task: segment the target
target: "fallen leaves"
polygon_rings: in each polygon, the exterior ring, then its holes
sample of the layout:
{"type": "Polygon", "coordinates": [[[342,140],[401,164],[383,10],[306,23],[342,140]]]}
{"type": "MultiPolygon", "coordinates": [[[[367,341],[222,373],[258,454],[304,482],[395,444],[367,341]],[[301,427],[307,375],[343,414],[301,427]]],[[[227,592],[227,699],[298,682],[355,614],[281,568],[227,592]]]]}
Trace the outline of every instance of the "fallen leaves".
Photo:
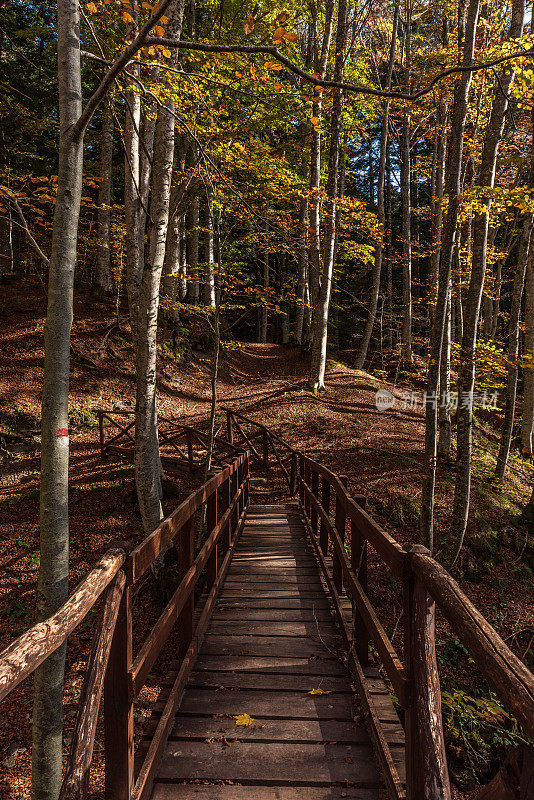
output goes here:
{"type": "Polygon", "coordinates": [[[246,713],[235,716],[234,717],[237,726],[243,726],[247,727],[251,725],[255,721],[254,718],[250,717],[248,713],[246,713]]]}
{"type": "Polygon", "coordinates": [[[319,687],[318,688],[314,688],[307,693],[310,695],[316,696],[319,695],[327,695],[331,693],[330,690],[324,690],[319,687]]]}

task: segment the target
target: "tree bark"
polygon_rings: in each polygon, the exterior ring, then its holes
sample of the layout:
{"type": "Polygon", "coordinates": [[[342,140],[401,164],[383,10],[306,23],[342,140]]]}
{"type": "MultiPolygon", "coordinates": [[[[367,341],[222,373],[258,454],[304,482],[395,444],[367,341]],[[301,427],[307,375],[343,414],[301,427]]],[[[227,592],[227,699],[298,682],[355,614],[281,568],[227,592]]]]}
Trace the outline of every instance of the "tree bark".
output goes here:
{"type": "Polygon", "coordinates": [[[303,332],[305,309],[304,301],[307,281],[308,280],[307,237],[306,224],[307,226],[308,200],[306,196],[301,196],[299,203],[299,218],[298,222],[299,230],[299,238],[297,256],[297,305],[295,329],[295,338],[298,345],[303,345],[303,332]]]}
{"type": "MultiPolygon", "coordinates": [[[[372,284],[369,313],[355,366],[358,369],[363,369],[376,317],[380,287],[380,282],[384,253],[384,242],[386,235],[385,188],[386,162],[388,143],[389,109],[391,104],[387,101],[384,108],[382,120],[377,191],[377,215],[381,230],[381,236],[376,248],[372,280],[372,284]]],[[[390,91],[395,58],[400,2],[397,0],[394,12],[392,33],[386,82],[386,89],[390,91]]]]}
{"type": "Polygon", "coordinates": [[[440,374],[439,381],[440,389],[439,426],[439,435],[437,447],[437,454],[439,458],[446,460],[450,459],[451,441],[452,435],[451,426],[450,403],[449,401],[451,384],[450,378],[451,334],[451,292],[449,287],[445,325],[440,366],[440,374]]]}
{"type": "MultiPolygon", "coordinates": [[[[137,383],[135,441],[135,471],[138,499],[145,532],[151,533],[162,519],[161,496],[161,467],[157,434],[156,393],[156,367],[157,325],[160,283],[165,257],[174,152],[174,101],[169,97],[158,110],[154,142],[154,165],[152,176],[151,226],[149,236],[149,258],[143,272],[139,301],[138,332],[136,352],[137,383]]],[[[167,35],[179,39],[181,31],[185,0],[176,0],[170,8],[167,35]]],[[[177,61],[176,52],[170,58],[171,66],[176,66],[177,61]]]]}
{"type": "MultiPolygon", "coordinates": [[[[468,100],[472,74],[466,71],[461,74],[455,88],[451,121],[451,132],[447,158],[447,165],[445,183],[445,195],[447,199],[447,212],[443,226],[436,310],[431,330],[426,392],[428,398],[437,396],[439,384],[439,374],[447,309],[447,302],[455,245],[455,239],[459,207],[461,167],[468,100]]],[[[426,464],[422,487],[421,536],[423,543],[432,553],[434,540],[434,499],[437,450],[437,403],[427,402],[425,408],[425,452],[426,464]]],[[[462,55],[462,63],[467,66],[473,62],[476,32],[480,6],[480,0],[470,0],[467,18],[466,33],[462,55]]]]}
{"type": "MultiPolygon", "coordinates": [[[[144,242],[144,228],[141,223],[142,208],[139,189],[140,173],[140,155],[139,134],[141,119],[141,102],[139,94],[133,91],[133,81],[127,93],[124,132],[125,165],[124,207],[125,211],[126,241],[126,282],[132,339],[135,349],[137,338],[137,333],[139,310],[139,298],[143,268],[142,249],[141,242],[144,242]]],[[[139,65],[134,62],[131,66],[129,71],[135,76],[139,76],[139,65]]],[[[138,17],[132,6],[130,10],[133,17],[138,17]]]]}
{"type": "Polygon", "coordinates": [[[111,295],[114,287],[111,265],[110,231],[111,215],[112,175],[114,121],[113,112],[113,99],[109,95],[103,107],[101,138],[100,165],[100,183],[98,199],[97,232],[98,240],[95,281],[97,288],[106,295],[111,295]]]}
{"type": "Polygon", "coordinates": [[[205,267],[204,290],[204,303],[212,308],[215,308],[216,302],[214,259],[213,224],[212,211],[212,201],[209,193],[206,193],[204,225],[205,229],[204,238],[204,259],[205,267]]]}
{"type": "MultiPolygon", "coordinates": [[[[334,260],[336,225],[336,205],[338,182],[342,103],[341,90],[336,89],[333,93],[328,171],[326,191],[327,201],[327,214],[325,226],[324,249],[324,264],[320,289],[314,317],[312,353],[308,386],[314,391],[324,388],[328,332],[328,321],[334,260]]],[[[341,82],[343,78],[344,64],[344,55],[347,33],[347,0],[340,0],[338,7],[338,16],[335,53],[334,81],[341,82]]]]}
{"type": "Polygon", "coordinates": [[[189,286],[188,296],[191,302],[197,304],[199,301],[199,276],[198,272],[199,252],[199,198],[196,193],[192,196],[187,213],[187,262],[191,279],[189,286]]]}
{"type": "MultiPolygon", "coordinates": [[[[453,565],[462,546],[468,519],[471,479],[473,394],[475,377],[475,354],[479,316],[485,276],[491,198],[484,200],[485,209],[475,215],[473,227],[473,250],[471,272],[465,308],[464,328],[460,354],[460,366],[458,379],[457,450],[457,465],[451,531],[443,556],[447,564],[453,565]]],[[[508,94],[513,78],[513,68],[507,64],[502,70],[496,81],[491,112],[486,130],[478,180],[480,186],[490,188],[494,186],[498,149],[503,133],[508,94]]],[[[525,0],[513,0],[509,36],[512,40],[522,37],[525,10],[525,0]]]]}
{"type": "Polygon", "coordinates": [[[507,352],[508,369],[504,418],[500,445],[495,472],[495,478],[496,482],[503,482],[512,440],[516,401],[518,372],[519,372],[518,361],[519,354],[521,305],[527,266],[530,256],[534,218],[534,214],[528,213],[524,221],[521,240],[519,249],[517,266],[514,278],[509,324],[509,336],[507,352]]]}
{"type": "MultiPolygon", "coordinates": [[[[412,362],[412,242],[411,219],[411,152],[410,143],[411,133],[410,116],[407,110],[404,116],[400,143],[401,165],[402,230],[403,254],[403,310],[401,337],[401,356],[404,361],[412,362]]],[[[411,23],[410,4],[407,4],[407,18],[405,22],[406,31],[405,36],[406,90],[410,92],[411,54],[411,23]]]]}
{"type": "MultiPolygon", "coordinates": [[[[262,264],[263,276],[263,286],[266,291],[270,285],[269,262],[269,248],[268,244],[269,230],[269,223],[265,222],[265,240],[262,264]]],[[[261,308],[260,337],[260,343],[267,343],[268,323],[268,294],[265,290],[263,302],[261,308]]]]}
{"type": "MultiPolygon", "coordinates": [[[[82,98],[79,31],[80,27],[79,7],[76,0],[58,0],[57,12],[58,28],[57,44],[60,127],[58,189],[55,207],[51,255],[49,265],[48,304],[44,335],[45,352],[43,378],[41,436],[40,547],[40,564],[37,590],[36,621],[41,622],[56,612],[68,595],[69,527],[68,522],[68,478],[69,458],[68,413],[70,352],[70,336],[73,312],[73,289],[83,169],[83,136],[72,137],[71,129],[82,113],[82,98]]],[[[35,671],[32,756],[32,800],[56,800],[60,790],[62,767],[62,729],[65,646],[62,646],[35,671]]]]}
{"type": "Polygon", "coordinates": [[[531,246],[528,259],[525,286],[525,307],[524,364],[524,383],[523,406],[521,433],[521,439],[522,447],[532,454],[534,445],[534,247],[531,246]]]}

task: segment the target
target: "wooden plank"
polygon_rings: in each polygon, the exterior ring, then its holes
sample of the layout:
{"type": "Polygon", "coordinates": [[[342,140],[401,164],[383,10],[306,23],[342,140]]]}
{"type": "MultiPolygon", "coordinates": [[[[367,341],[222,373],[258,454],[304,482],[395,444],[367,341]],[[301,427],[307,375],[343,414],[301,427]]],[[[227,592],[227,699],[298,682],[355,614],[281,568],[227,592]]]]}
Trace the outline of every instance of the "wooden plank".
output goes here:
{"type": "Polygon", "coordinates": [[[229,593],[222,593],[218,607],[218,613],[222,616],[231,615],[234,611],[238,614],[248,610],[252,616],[247,615],[247,618],[260,618],[253,616],[257,613],[270,611],[274,614],[285,611],[310,611],[315,610],[322,613],[329,608],[328,603],[320,593],[316,593],[316,597],[308,595],[301,597],[299,593],[276,595],[279,593],[271,592],[267,598],[263,592],[261,597],[247,596],[229,593]]]}
{"type": "Polygon", "coordinates": [[[278,600],[301,600],[304,602],[313,602],[319,599],[325,601],[325,595],[323,589],[315,590],[305,590],[297,587],[287,588],[283,583],[279,589],[275,589],[271,586],[253,591],[253,588],[248,585],[243,586],[244,585],[234,585],[230,588],[225,585],[220,596],[221,602],[225,603],[228,601],[252,601],[256,600],[259,602],[272,599],[273,603],[278,600]]]}
{"type": "MultiPolygon", "coordinates": [[[[318,743],[338,742],[358,744],[369,744],[369,734],[365,728],[346,721],[333,720],[307,720],[255,718],[253,723],[245,728],[236,726],[234,718],[206,717],[185,717],[178,714],[171,735],[174,738],[182,740],[193,739],[203,740],[212,738],[219,739],[223,737],[230,741],[236,740],[243,741],[301,742],[318,743]]],[[[402,727],[397,723],[386,727],[388,737],[394,744],[402,733],[402,727]]]]}
{"type": "Polygon", "coordinates": [[[223,605],[219,604],[216,612],[213,616],[213,622],[230,621],[249,621],[253,622],[262,621],[273,622],[277,621],[286,622],[314,621],[316,620],[320,622],[331,621],[331,613],[325,601],[320,607],[314,607],[307,609],[297,608],[292,610],[287,608],[274,609],[267,604],[264,608],[253,608],[247,603],[238,608],[230,608],[223,605]]]}
{"type": "Polygon", "coordinates": [[[293,787],[272,785],[268,787],[262,786],[242,786],[234,784],[230,785],[209,785],[187,784],[182,785],[159,783],[154,786],[153,800],[377,800],[376,791],[359,788],[345,787],[305,787],[305,799],[302,787],[293,787]]]}
{"type": "Polygon", "coordinates": [[[159,778],[169,780],[216,780],[253,781],[261,784],[278,783],[301,785],[321,785],[348,781],[356,785],[371,788],[380,786],[380,779],[370,745],[334,744],[312,744],[237,742],[228,747],[220,743],[177,741],[168,742],[159,773],[159,778]]]}
{"type": "MultiPolygon", "coordinates": [[[[287,719],[337,719],[352,720],[354,708],[351,695],[335,693],[314,696],[301,692],[261,692],[245,689],[237,692],[232,690],[190,689],[184,696],[180,709],[181,714],[189,713],[196,716],[200,714],[225,714],[236,715],[246,712],[253,716],[258,716],[287,719]]],[[[309,692],[318,687],[311,680],[308,685],[309,692]]]]}
{"type": "Polygon", "coordinates": [[[193,688],[210,689],[233,689],[281,692],[296,691],[307,695],[311,689],[318,687],[325,691],[340,693],[351,695],[352,690],[346,676],[344,675],[325,676],[318,680],[315,676],[268,674],[263,673],[225,672],[204,670],[199,672],[195,671],[190,677],[189,686],[193,688]]]}
{"type": "MultiPolygon", "coordinates": [[[[285,638],[306,637],[319,641],[321,637],[329,636],[334,637],[337,633],[332,623],[322,623],[319,629],[315,620],[293,622],[248,620],[250,621],[213,620],[210,626],[210,632],[222,636],[265,636],[285,638]]],[[[280,646],[285,647],[283,641],[280,646]]]]}
{"type": "Polygon", "coordinates": [[[248,654],[214,656],[206,654],[205,647],[195,666],[196,671],[205,670],[209,671],[218,670],[222,672],[238,672],[242,674],[257,673],[265,673],[287,675],[308,675],[312,676],[337,675],[346,675],[346,671],[342,663],[336,659],[326,659],[307,657],[255,656],[248,654]]]}
{"type": "Polygon", "coordinates": [[[318,577],[313,575],[295,576],[296,577],[288,576],[279,576],[276,572],[271,575],[267,574],[251,574],[247,575],[235,574],[230,573],[226,584],[230,586],[236,583],[244,583],[249,582],[254,584],[259,583],[266,583],[277,588],[289,585],[295,586],[320,587],[321,585],[318,577]]]}
{"type": "MultiPolygon", "coordinates": [[[[205,655],[227,655],[276,656],[283,655],[287,657],[308,658],[312,656],[335,658],[323,644],[310,641],[308,637],[291,637],[281,643],[279,637],[245,636],[238,636],[232,637],[212,635],[205,642],[204,651],[205,655]]],[[[328,647],[332,643],[328,642],[328,647]]]]}

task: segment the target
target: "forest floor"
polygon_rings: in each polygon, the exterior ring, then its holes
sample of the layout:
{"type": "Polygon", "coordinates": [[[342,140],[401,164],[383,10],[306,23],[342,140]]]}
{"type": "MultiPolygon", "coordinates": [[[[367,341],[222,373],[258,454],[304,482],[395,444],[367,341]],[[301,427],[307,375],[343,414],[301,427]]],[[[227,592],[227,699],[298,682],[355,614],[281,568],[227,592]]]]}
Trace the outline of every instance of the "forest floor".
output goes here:
{"type": "MultiPolygon", "coordinates": [[[[422,405],[406,408],[403,399],[412,386],[396,386],[340,363],[329,362],[326,391],[316,397],[303,387],[308,365],[298,348],[232,342],[225,344],[219,380],[219,402],[269,425],[290,443],[348,478],[349,489],[367,495],[369,512],[402,543],[418,541],[424,424],[422,405]],[[378,388],[386,388],[398,399],[392,410],[378,411],[374,397],[378,388]]],[[[13,286],[0,286],[0,557],[0,650],[32,624],[39,559],[39,426],[46,288],[36,279],[29,277],[13,286]]],[[[133,410],[135,402],[135,377],[125,318],[117,329],[113,307],[80,290],[76,294],[71,356],[70,478],[71,588],[81,579],[113,540],[139,541],[143,533],[135,506],[133,468],[125,461],[100,458],[96,412],[99,408],[133,410]]],[[[533,531],[518,518],[531,492],[532,467],[513,454],[505,488],[495,489],[490,480],[498,443],[498,417],[476,423],[471,519],[465,545],[455,572],[464,590],[512,648],[533,667],[534,606],[532,602],[533,531]]],[[[457,760],[454,771],[460,786],[469,790],[473,771],[487,779],[514,726],[491,701],[481,701],[485,686],[474,687],[472,667],[460,642],[438,618],[439,651],[449,728],[453,733],[448,747],[457,760]],[[499,732],[496,742],[487,743],[486,723],[499,732]]],[[[208,416],[210,358],[198,347],[182,349],[170,330],[161,331],[158,367],[158,404],[161,413],[199,426],[208,416]]],[[[0,798],[29,798],[32,684],[28,679],[9,697],[0,720],[0,798]]],[[[87,622],[71,637],[68,650],[65,701],[65,747],[69,742],[92,628],[87,622]]],[[[369,591],[389,634],[398,629],[401,600],[396,582],[372,559],[369,591]]],[[[436,508],[438,539],[446,534],[454,482],[454,463],[439,466],[436,508]]],[[[142,641],[151,626],[155,611],[150,588],[147,584],[136,597],[135,641],[142,641]]],[[[177,495],[165,506],[168,513],[201,479],[180,475],[177,479],[177,495]]],[[[158,690],[157,679],[142,694],[135,718],[142,722],[158,690]]],[[[97,739],[92,786],[100,797],[102,738],[97,739]]],[[[202,325],[192,325],[197,343],[202,344],[202,325]]]]}

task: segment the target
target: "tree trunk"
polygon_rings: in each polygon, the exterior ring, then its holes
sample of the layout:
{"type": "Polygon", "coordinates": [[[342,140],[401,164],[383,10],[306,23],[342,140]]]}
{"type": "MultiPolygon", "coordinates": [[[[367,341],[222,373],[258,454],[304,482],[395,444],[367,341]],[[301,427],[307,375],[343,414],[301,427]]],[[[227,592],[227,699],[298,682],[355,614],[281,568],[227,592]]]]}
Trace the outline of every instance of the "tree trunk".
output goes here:
{"type": "Polygon", "coordinates": [[[113,97],[108,97],[103,107],[101,138],[100,165],[100,183],[98,199],[97,232],[98,240],[95,281],[97,288],[106,295],[112,295],[114,284],[111,268],[110,227],[111,217],[112,174],[114,121],[113,114],[113,97]]]}
{"type": "MultiPolygon", "coordinates": [[[[377,195],[377,215],[381,230],[381,237],[376,247],[372,281],[371,297],[368,317],[360,348],[355,364],[356,369],[363,369],[375,321],[380,289],[380,282],[384,253],[384,242],[386,235],[385,188],[386,162],[388,143],[389,109],[391,104],[387,101],[384,108],[382,120],[377,195]]],[[[389,60],[386,81],[386,89],[390,90],[395,59],[399,12],[399,0],[396,1],[394,13],[392,35],[389,54],[389,60]]]]}
{"type": "Polygon", "coordinates": [[[199,196],[195,193],[191,198],[189,207],[187,213],[187,262],[191,279],[189,286],[188,296],[191,302],[197,304],[199,301],[199,276],[198,272],[199,250],[199,196]]]}
{"type": "Polygon", "coordinates": [[[444,109],[440,108],[438,115],[438,122],[439,132],[437,137],[436,158],[435,191],[433,195],[431,216],[432,224],[432,247],[430,263],[429,290],[431,304],[430,319],[433,315],[433,308],[436,300],[438,285],[438,278],[443,218],[443,202],[445,167],[448,110],[446,105],[444,109]]]}
{"type": "Polygon", "coordinates": [[[449,400],[450,396],[450,367],[451,345],[451,293],[449,287],[443,344],[442,349],[439,380],[440,384],[439,433],[437,448],[437,454],[439,458],[446,460],[450,459],[451,441],[451,427],[450,404],[449,400]]]}
{"type": "MultiPolygon", "coordinates": [[[[311,303],[314,309],[318,299],[321,268],[321,220],[320,216],[321,204],[320,192],[321,186],[321,140],[322,94],[317,94],[317,101],[312,104],[312,116],[318,121],[312,127],[312,136],[310,152],[310,184],[309,215],[310,237],[309,247],[310,251],[309,260],[309,280],[311,303]]],[[[315,71],[322,80],[325,76],[332,36],[334,9],[334,0],[327,0],[325,10],[325,21],[324,25],[321,52],[316,56],[314,64],[315,71]]],[[[315,19],[315,31],[317,28],[317,20],[315,19]]]]}
{"type": "Polygon", "coordinates": [[[297,345],[302,345],[303,341],[303,331],[305,308],[304,302],[306,285],[308,277],[307,250],[307,234],[306,230],[308,206],[308,201],[306,196],[300,197],[299,210],[299,239],[297,257],[298,274],[297,277],[297,302],[295,332],[295,337],[297,345]]]}
{"type": "Polygon", "coordinates": [[[178,279],[181,261],[181,212],[175,208],[174,200],[179,190],[176,188],[172,190],[170,207],[174,212],[169,221],[166,242],[166,250],[161,289],[162,311],[165,318],[172,322],[176,322],[179,318],[176,306],[177,298],[178,279]]]}
{"type": "MultiPolygon", "coordinates": [[[[449,566],[454,563],[461,549],[468,519],[471,479],[473,394],[475,377],[475,353],[481,301],[485,277],[490,205],[491,199],[484,200],[485,210],[475,215],[473,227],[473,251],[471,273],[465,308],[464,329],[460,354],[460,366],[458,378],[457,450],[457,466],[451,532],[443,557],[449,566]]],[[[496,81],[491,112],[486,130],[478,181],[479,186],[492,188],[494,184],[498,149],[503,133],[508,94],[513,78],[513,68],[507,64],[496,81]]],[[[525,0],[513,0],[509,36],[511,40],[522,37],[525,8],[525,0]]]]}
{"type": "Polygon", "coordinates": [[[205,204],[205,210],[204,225],[205,229],[204,238],[204,257],[205,267],[204,290],[204,303],[212,308],[215,308],[216,302],[215,282],[214,259],[213,225],[212,212],[212,203],[209,194],[207,194],[205,204]]]}
{"type": "Polygon", "coordinates": [[[522,416],[521,439],[522,447],[532,454],[534,446],[534,328],[534,247],[531,246],[528,260],[525,287],[525,312],[524,357],[525,361],[524,372],[523,412],[522,416]]]}
{"type": "MultiPolygon", "coordinates": [[[[126,241],[126,280],[129,312],[133,343],[135,349],[137,338],[137,331],[139,312],[139,298],[143,268],[142,248],[141,244],[144,240],[144,227],[141,223],[142,208],[139,189],[140,171],[140,157],[139,134],[141,118],[141,102],[139,94],[132,90],[134,85],[132,81],[127,92],[124,131],[125,165],[124,207],[125,211],[126,241]]],[[[139,75],[139,65],[134,62],[130,66],[130,72],[134,75],[139,75]]],[[[137,13],[131,8],[131,15],[136,17],[137,13]]]]}
{"type": "MultiPolygon", "coordinates": [[[[162,518],[161,497],[161,468],[157,435],[156,396],[156,365],[157,325],[160,284],[165,255],[174,153],[174,101],[169,98],[159,107],[154,140],[154,164],[152,175],[151,227],[149,237],[149,258],[143,272],[139,301],[138,334],[136,353],[137,383],[135,440],[135,471],[138,499],[145,532],[149,533],[156,528],[162,518]]],[[[175,0],[169,14],[170,19],[166,34],[179,40],[184,9],[184,0],[175,0]]],[[[171,64],[176,65],[176,52],[170,57],[171,64]]]]}
{"type": "Polygon", "coordinates": [[[509,336],[507,352],[508,369],[504,418],[500,445],[495,472],[495,481],[503,482],[511,445],[516,401],[518,370],[518,358],[519,354],[521,305],[527,265],[529,258],[534,217],[530,212],[525,217],[518,257],[518,261],[514,279],[509,324],[509,336]]]}
{"type": "Polygon", "coordinates": [[[387,242],[386,263],[387,267],[386,290],[387,335],[386,336],[387,346],[391,351],[393,348],[393,259],[394,253],[393,242],[392,215],[391,169],[389,147],[388,141],[386,167],[387,171],[386,194],[386,220],[387,242]]]}
{"type": "MultiPolygon", "coordinates": [[[[439,375],[447,308],[447,303],[454,251],[460,196],[460,182],[464,137],[468,100],[472,77],[472,73],[467,71],[461,74],[455,88],[451,121],[451,132],[447,158],[447,165],[445,183],[445,195],[447,199],[447,212],[443,226],[436,310],[431,330],[427,379],[427,397],[436,397],[439,385],[439,375]]],[[[422,486],[421,539],[432,553],[434,540],[433,530],[435,478],[437,454],[437,405],[427,401],[425,408],[425,445],[426,471],[422,486]]],[[[480,4],[480,0],[470,0],[462,58],[463,66],[473,63],[476,33],[480,4]]]]}
{"type": "MultiPolygon", "coordinates": [[[[401,356],[404,361],[412,362],[412,257],[411,204],[411,152],[410,145],[411,129],[409,112],[405,110],[400,142],[401,168],[402,227],[403,257],[403,311],[401,337],[401,356]]],[[[411,7],[408,3],[406,9],[405,32],[405,59],[406,67],[405,71],[406,91],[410,91],[411,81],[411,7]]]]}
{"type": "MultiPolygon", "coordinates": [[[[79,36],[80,22],[78,3],[73,0],[58,0],[58,72],[60,127],[58,189],[55,207],[48,285],[48,304],[44,335],[45,351],[43,377],[41,435],[40,542],[40,564],[37,590],[36,621],[41,622],[57,611],[68,595],[69,527],[68,522],[68,478],[69,458],[68,413],[70,352],[70,336],[73,312],[73,288],[83,169],[83,135],[73,137],[71,131],[82,111],[82,97],[79,36]]],[[[62,729],[65,646],[61,646],[35,672],[32,755],[32,800],[56,800],[60,789],[62,770],[62,729]]]]}
{"type": "MultiPolygon", "coordinates": [[[[334,260],[336,225],[336,205],[338,181],[342,104],[342,95],[340,89],[335,89],[333,95],[331,121],[331,130],[326,194],[327,198],[327,214],[325,226],[324,261],[321,284],[314,319],[312,353],[308,386],[314,391],[324,388],[328,332],[328,321],[334,260]]],[[[334,73],[334,81],[341,82],[343,78],[344,64],[344,54],[347,32],[347,7],[346,0],[339,0],[334,73]]]]}
{"type": "Polygon", "coordinates": [[[268,293],[267,291],[270,285],[269,262],[269,249],[268,245],[269,227],[269,223],[265,222],[265,240],[262,265],[263,271],[263,286],[265,290],[261,311],[260,336],[260,343],[267,343],[268,323],[268,293]]]}

